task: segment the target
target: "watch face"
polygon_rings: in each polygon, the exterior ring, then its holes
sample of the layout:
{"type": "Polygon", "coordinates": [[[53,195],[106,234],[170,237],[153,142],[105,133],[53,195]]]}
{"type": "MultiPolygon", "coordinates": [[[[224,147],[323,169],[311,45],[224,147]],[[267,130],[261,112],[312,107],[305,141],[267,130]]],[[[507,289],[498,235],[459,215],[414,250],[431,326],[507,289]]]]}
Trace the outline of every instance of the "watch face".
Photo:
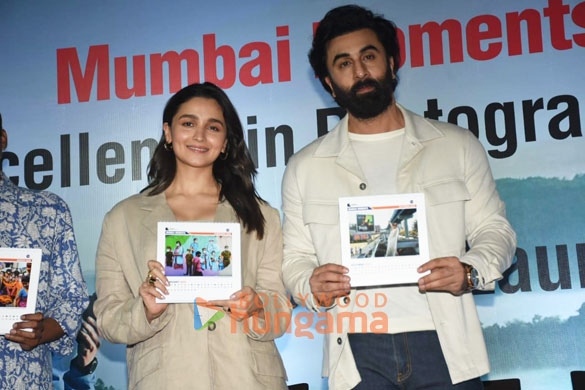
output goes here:
{"type": "Polygon", "coordinates": [[[474,288],[478,286],[479,282],[478,273],[476,269],[474,268],[472,268],[470,272],[470,278],[474,288]]]}
{"type": "Polygon", "coordinates": [[[98,365],[98,361],[96,356],[88,365],[80,369],[80,372],[86,375],[92,374],[96,369],[98,365]]]}

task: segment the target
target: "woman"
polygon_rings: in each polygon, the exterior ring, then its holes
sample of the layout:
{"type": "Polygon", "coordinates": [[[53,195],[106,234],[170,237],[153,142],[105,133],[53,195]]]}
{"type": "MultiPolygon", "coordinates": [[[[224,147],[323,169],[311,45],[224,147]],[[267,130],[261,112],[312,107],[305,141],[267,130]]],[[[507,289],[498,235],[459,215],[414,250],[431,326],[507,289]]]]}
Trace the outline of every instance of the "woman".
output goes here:
{"type": "Polygon", "coordinates": [[[193,275],[196,276],[200,276],[204,275],[202,273],[201,257],[201,252],[199,251],[197,251],[194,258],[193,263],[193,267],[194,271],[193,275]]]}
{"type": "Polygon", "coordinates": [[[174,268],[183,268],[183,248],[179,240],[178,242],[177,240],[175,248],[173,251],[173,264],[174,268]]]}
{"type": "MultiPolygon", "coordinates": [[[[128,344],[127,354],[129,389],[195,388],[200,389],[285,389],[285,371],[273,340],[286,330],[286,316],[290,311],[281,277],[282,241],[279,214],[258,197],[253,184],[255,168],[244,141],[242,128],[235,110],[225,93],[212,83],[191,85],[181,90],[168,101],[163,114],[163,134],[149,165],[149,184],[142,192],[119,203],[105,217],[96,260],[98,298],[95,307],[99,330],[110,342],[128,344]],[[194,221],[240,222],[242,231],[242,269],[243,289],[233,294],[230,300],[212,302],[225,309],[229,316],[198,331],[194,329],[194,304],[172,304],[156,303],[155,298],[164,299],[168,282],[159,263],[150,259],[156,258],[156,235],[157,221],[194,221]]],[[[202,324],[215,314],[215,310],[198,306],[202,324]]]]}

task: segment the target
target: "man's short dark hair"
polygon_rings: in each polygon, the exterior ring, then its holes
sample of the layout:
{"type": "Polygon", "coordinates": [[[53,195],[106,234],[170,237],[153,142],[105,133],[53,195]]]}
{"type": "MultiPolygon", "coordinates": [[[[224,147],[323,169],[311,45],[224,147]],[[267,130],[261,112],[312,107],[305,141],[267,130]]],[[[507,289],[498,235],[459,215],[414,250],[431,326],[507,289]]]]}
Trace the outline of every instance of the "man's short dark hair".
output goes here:
{"type": "Polygon", "coordinates": [[[400,62],[400,49],[397,36],[397,29],[393,22],[383,18],[381,15],[374,14],[369,10],[356,5],[347,5],[331,9],[321,21],[315,32],[311,49],[308,56],[311,65],[315,73],[319,78],[324,88],[331,93],[331,90],[325,81],[325,78],[330,75],[327,69],[326,55],[327,45],[332,39],[345,34],[362,29],[370,29],[376,33],[378,39],[385,49],[388,58],[393,58],[394,66],[394,72],[396,75],[400,62]]]}

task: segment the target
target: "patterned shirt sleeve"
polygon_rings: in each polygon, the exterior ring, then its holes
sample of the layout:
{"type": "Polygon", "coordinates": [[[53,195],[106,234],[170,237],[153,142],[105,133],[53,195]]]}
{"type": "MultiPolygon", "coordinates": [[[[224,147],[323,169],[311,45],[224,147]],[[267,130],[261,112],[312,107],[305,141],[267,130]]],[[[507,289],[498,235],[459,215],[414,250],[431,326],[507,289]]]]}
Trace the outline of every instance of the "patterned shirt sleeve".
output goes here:
{"type": "Polygon", "coordinates": [[[86,285],[82,275],[69,207],[59,198],[56,207],[55,232],[53,248],[51,255],[50,266],[51,276],[49,298],[49,309],[44,313],[45,317],[55,319],[64,331],[64,336],[48,344],[50,350],[54,353],[65,355],[72,352],[75,344],[74,340],[81,325],[81,316],[88,304],[88,297],[86,285]]]}

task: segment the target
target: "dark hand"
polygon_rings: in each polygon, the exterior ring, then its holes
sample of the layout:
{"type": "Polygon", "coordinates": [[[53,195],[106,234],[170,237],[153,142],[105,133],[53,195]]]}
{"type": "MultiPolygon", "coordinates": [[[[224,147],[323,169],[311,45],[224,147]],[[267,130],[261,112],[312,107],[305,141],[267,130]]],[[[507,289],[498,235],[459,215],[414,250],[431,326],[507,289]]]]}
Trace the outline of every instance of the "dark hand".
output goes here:
{"type": "Polygon", "coordinates": [[[431,273],[419,279],[418,283],[420,291],[442,291],[449,292],[454,295],[460,295],[466,290],[467,280],[465,270],[462,264],[457,257],[443,257],[431,260],[418,268],[419,273],[430,271],[431,273]]]}
{"type": "Polygon", "coordinates": [[[44,321],[43,314],[39,312],[32,314],[26,314],[21,316],[22,322],[18,322],[13,325],[13,329],[5,337],[9,340],[20,344],[21,348],[26,351],[30,351],[40,344],[42,339],[44,328],[44,321]],[[23,329],[31,329],[29,331],[23,329]]]}
{"type": "Polygon", "coordinates": [[[76,358],[78,367],[85,367],[91,363],[97,354],[98,351],[101,344],[100,339],[100,335],[97,328],[97,324],[95,318],[89,315],[85,320],[82,320],[82,326],[77,336],[78,348],[78,354],[76,358]]]}

